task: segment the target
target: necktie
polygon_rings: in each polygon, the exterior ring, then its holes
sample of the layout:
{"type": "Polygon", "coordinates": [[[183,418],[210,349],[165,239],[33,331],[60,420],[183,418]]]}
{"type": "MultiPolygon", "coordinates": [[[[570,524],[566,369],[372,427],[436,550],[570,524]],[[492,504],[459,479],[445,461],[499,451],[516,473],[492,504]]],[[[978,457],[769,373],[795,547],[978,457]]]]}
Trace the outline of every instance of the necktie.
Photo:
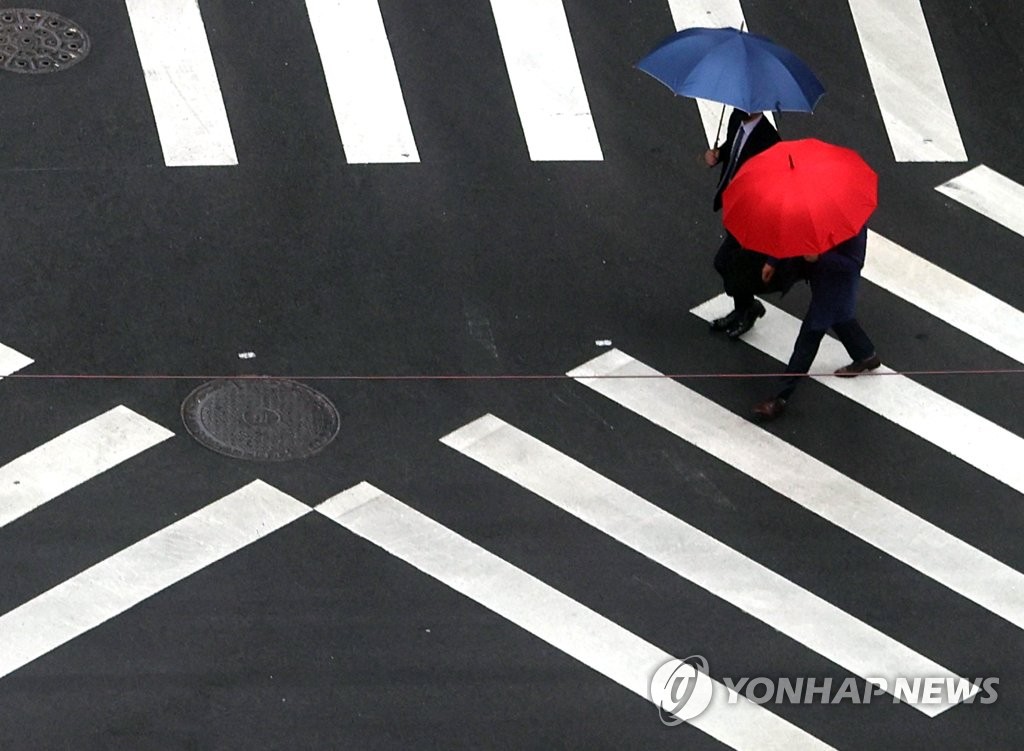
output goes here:
{"type": "Polygon", "coordinates": [[[747,134],[742,124],[734,136],[734,142],[731,149],[729,159],[716,190],[720,191],[726,186],[736,170],[739,155],[747,134]]]}

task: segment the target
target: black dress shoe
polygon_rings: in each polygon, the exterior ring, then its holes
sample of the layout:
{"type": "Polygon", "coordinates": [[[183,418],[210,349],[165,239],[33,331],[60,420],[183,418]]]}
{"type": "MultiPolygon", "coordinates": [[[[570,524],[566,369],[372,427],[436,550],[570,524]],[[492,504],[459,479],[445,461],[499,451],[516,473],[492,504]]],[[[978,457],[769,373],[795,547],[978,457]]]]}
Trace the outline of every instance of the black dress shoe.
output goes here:
{"type": "Polygon", "coordinates": [[[710,330],[714,332],[719,332],[726,331],[733,327],[743,315],[743,311],[735,309],[726,316],[712,320],[710,324],[710,330]]]}
{"type": "Polygon", "coordinates": [[[855,361],[833,372],[836,376],[849,378],[854,377],[868,370],[874,370],[881,366],[881,361],[877,354],[874,354],[869,357],[862,360],[855,361]]]}
{"type": "Polygon", "coordinates": [[[768,421],[773,420],[782,415],[785,410],[787,403],[785,399],[779,398],[774,398],[756,404],[753,409],[754,414],[762,421],[768,421]]]}
{"type": "Polygon", "coordinates": [[[765,315],[766,311],[762,303],[755,300],[755,302],[743,312],[741,316],[733,326],[726,330],[726,335],[733,339],[737,339],[752,328],[758,319],[765,315]]]}

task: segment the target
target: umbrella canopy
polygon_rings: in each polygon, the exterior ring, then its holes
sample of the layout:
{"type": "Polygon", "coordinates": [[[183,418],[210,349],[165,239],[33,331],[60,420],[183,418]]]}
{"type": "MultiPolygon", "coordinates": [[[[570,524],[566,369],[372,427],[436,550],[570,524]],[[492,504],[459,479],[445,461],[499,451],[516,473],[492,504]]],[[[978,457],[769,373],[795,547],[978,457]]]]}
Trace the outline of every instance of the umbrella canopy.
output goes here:
{"type": "Polygon", "coordinates": [[[765,37],[744,32],[731,27],[719,28],[694,27],[682,30],[668,37],[637,63],[636,67],[663,83],[678,95],[704,99],[730,105],[746,112],[777,111],[794,111],[811,112],[825,90],[814,74],[796,55],[765,37]]]}
{"type": "Polygon", "coordinates": [[[723,225],[744,247],[779,258],[819,254],[852,237],[864,226],[877,205],[877,175],[856,151],[812,139],[779,142],[746,161],[723,193],[723,225]]]}

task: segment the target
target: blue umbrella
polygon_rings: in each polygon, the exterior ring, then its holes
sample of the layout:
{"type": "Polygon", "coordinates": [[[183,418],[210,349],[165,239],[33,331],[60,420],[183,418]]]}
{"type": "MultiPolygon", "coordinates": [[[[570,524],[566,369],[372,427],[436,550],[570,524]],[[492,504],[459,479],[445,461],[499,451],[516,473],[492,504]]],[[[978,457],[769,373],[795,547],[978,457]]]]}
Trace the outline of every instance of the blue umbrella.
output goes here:
{"type": "Polygon", "coordinates": [[[729,27],[721,28],[694,27],[677,32],[666,39],[637,63],[636,67],[668,86],[675,94],[727,104],[746,112],[779,111],[811,112],[825,90],[815,75],[796,55],[765,37],[729,27]]]}

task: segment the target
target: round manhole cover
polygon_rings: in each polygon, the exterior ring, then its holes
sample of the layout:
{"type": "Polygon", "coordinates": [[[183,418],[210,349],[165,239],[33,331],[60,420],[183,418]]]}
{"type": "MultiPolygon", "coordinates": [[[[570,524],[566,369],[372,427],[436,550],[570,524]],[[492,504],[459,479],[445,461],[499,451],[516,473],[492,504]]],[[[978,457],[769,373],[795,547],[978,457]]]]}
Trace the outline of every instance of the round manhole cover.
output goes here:
{"type": "Polygon", "coordinates": [[[183,402],[181,412],[186,429],[198,442],[217,452],[234,458],[261,461],[283,461],[307,457],[320,451],[336,437],[340,426],[340,418],[334,406],[323,394],[294,381],[279,379],[238,379],[213,381],[198,387],[183,402]]]}
{"type": "Polygon", "coordinates": [[[0,66],[9,71],[21,73],[43,73],[63,70],[78,62],[88,54],[90,47],[89,37],[74,22],[52,12],[29,9],[0,9],[0,66]]]}

